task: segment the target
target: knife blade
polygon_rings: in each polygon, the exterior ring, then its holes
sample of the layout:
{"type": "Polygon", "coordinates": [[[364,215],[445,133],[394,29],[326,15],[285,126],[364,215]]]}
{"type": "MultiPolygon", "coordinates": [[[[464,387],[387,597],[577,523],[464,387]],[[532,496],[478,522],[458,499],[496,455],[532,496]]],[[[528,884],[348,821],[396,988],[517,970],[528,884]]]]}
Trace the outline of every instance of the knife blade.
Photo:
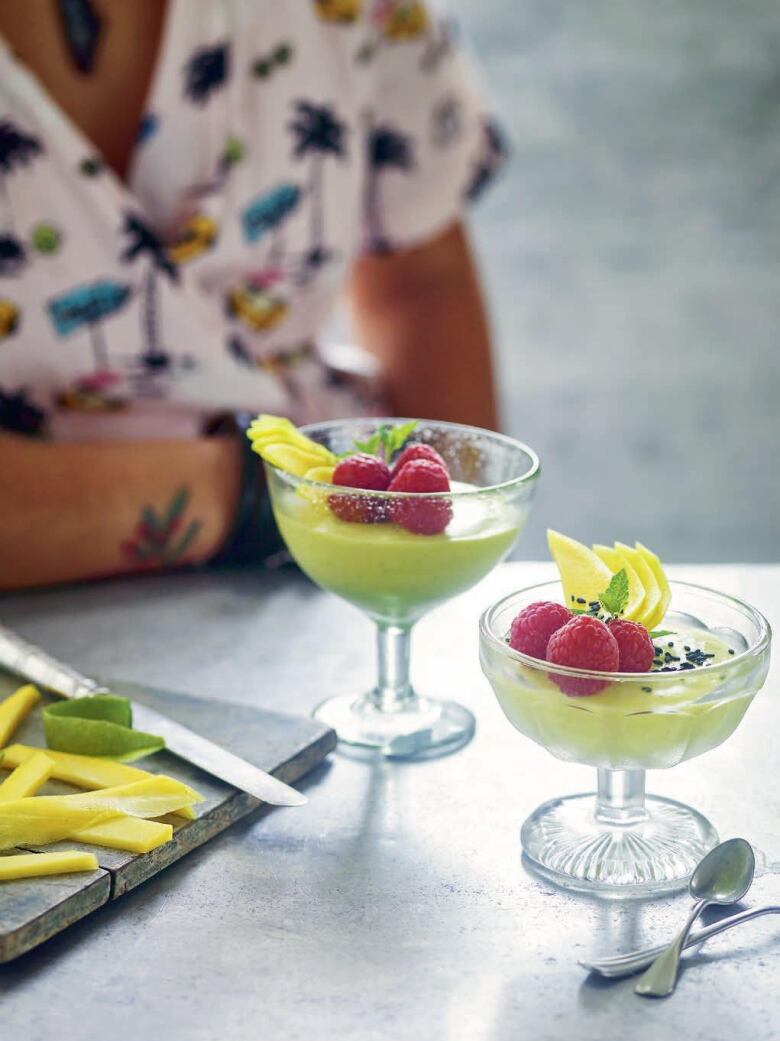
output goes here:
{"type": "MultiPolygon", "coordinates": [[[[139,728],[163,737],[168,750],[225,782],[268,804],[282,806],[299,806],[308,802],[305,796],[276,778],[181,724],[144,705],[131,701],[134,722],[139,728]]],[[[0,665],[19,676],[63,697],[71,699],[107,692],[108,688],[85,676],[0,624],[0,665]]]]}

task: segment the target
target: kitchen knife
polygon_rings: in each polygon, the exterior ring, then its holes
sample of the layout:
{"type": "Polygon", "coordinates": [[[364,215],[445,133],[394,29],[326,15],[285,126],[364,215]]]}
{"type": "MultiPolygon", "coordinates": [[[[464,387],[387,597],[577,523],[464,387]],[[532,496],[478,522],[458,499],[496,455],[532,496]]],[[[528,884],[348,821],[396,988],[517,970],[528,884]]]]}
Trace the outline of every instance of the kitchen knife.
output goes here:
{"type": "MultiPolygon", "coordinates": [[[[225,782],[268,804],[283,806],[296,806],[306,804],[305,796],[267,773],[153,709],[132,701],[133,723],[140,729],[164,737],[168,750],[225,782]]],[[[0,625],[0,666],[56,694],[69,699],[107,692],[107,688],[86,677],[25,640],[12,631],[0,625]]]]}

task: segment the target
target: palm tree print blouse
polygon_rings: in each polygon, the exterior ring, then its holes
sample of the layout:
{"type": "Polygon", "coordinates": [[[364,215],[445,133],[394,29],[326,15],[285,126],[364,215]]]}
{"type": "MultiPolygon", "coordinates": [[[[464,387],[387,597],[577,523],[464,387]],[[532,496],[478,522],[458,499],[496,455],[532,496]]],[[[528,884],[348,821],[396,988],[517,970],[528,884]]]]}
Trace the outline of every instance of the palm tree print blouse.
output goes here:
{"type": "Polygon", "coordinates": [[[504,154],[500,136],[486,115],[452,24],[434,17],[421,0],[172,0],[127,182],[123,184],[26,69],[0,43],[0,428],[59,437],[194,436],[212,413],[232,409],[265,410],[290,415],[296,422],[375,410],[379,383],[369,364],[348,365],[350,376],[326,363],[317,341],[354,259],[365,251],[387,251],[423,242],[445,229],[491,177],[504,154]]]}

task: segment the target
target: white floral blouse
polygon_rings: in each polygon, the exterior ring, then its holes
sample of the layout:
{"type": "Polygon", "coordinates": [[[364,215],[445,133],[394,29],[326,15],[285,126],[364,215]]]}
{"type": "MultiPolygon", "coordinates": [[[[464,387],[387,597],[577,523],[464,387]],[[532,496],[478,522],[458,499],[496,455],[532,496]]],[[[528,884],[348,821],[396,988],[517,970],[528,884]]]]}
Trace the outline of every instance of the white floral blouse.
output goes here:
{"type": "Polygon", "coordinates": [[[355,258],[365,251],[386,251],[424,241],[445,228],[489,180],[503,157],[502,138],[485,114],[453,25],[414,0],[170,0],[159,57],[125,186],[41,86],[0,41],[0,428],[55,437],[191,436],[209,415],[229,409],[265,410],[290,415],[296,422],[375,409],[376,378],[346,376],[324,362],[317,340],[355,258]]]}

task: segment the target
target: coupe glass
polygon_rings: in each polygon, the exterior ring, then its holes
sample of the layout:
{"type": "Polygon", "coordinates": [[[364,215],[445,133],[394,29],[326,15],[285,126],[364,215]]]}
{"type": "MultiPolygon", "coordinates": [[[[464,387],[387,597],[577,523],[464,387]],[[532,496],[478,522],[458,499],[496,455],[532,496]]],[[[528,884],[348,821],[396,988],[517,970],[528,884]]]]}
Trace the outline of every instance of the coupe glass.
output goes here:
{"type": "MultiPolygon", "coordinates": [[[[315,711],[314,716],[333,727],[345,744],[377,749],[392,757],[420,757],[454,749],[469,740],[476,726],[470,711],[453,701],[440,701],[418,695],[409,682],[410,633],[415,622],[430,609],[474,585],[510,552],[526,520],[539,472],[538,458],[531,449],[504,435],[457,424],[421,420],[409,441],[433,446],[445,458],[451,477],[451,491],[432,494],[371,492],[343,489],[292,475],[266,463],[271,500],[278,527],[292,556],[312,581],[357,606],[377,624],[378,675],[375,687],[365,694],[344,693],[326,700],[315,711]],[[402,515],[409,520],[427,513],[451,518],[440,534],[417,534],[395,520],[402,515]]],[[[405,421],[396,419],[362,418],[308,425],[302,432],[338,454],[354,451],[356,442],[365,442],[382,426],[405,421]]]]}
{"type": "Polygon", "coordinates": [[[645,795],[645,770],[671,767],[718,746],[732,734],[765,680],[769,665],[771,632],[765,617],[747,604],[711,589],[672,581],[672,607],[663,621],[663,629],[674,631],[676,626],[708,631],[728,646],[730,654],[725,662],[678,672],[606,673],[548,665],[509,648],[507,637],[512,620],[526,605],[543,600],[563,601],[560,582],[549,582],[509,595],[484,612],[480,622],[480,663],[508,719],[519,731],[562,760],[597,767],[597,792],[553,799],[537,808],[521,827],[522,848],[540,873],[565,887],[614,895],[643,896],[682,889],[699,859],[719,841],[714,827],[699,812],[674,800],[645,795]],[[550,678],[552,672],[561,677],[601,680],[606,687],[592,696],[566,696],[550,678]]]}

